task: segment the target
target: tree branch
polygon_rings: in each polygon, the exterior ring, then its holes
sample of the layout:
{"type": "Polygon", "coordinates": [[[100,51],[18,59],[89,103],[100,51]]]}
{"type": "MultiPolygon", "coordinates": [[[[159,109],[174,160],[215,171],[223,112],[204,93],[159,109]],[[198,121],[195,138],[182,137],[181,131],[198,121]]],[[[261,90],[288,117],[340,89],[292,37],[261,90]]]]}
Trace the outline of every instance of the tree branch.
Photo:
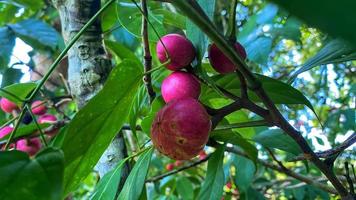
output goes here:
{"type": "MultiPolygon", "coordinates": [[[[281,168],[283,167],[279,166],[269,163],[266,161],[259,159],[256,161],[266,167],[279,172],[282,173],[283,173],[300,181],[316,187],[325,191],[333,194],[337,194],[337,191],[333,188],[321,183],[317,181],[314,181],[317,179],[314,177],[310,177],[299,174],[292,171],[286,168],[281,168]]],[[[235,147],[226,147],[226,151],[229,152],[248,158],[247,154],[239,149],[235,147]]]]}
{"type": "Polygon", "coordinates": [[[146,86],[146,88],[150,98],[150,103],[152,103],[156,95],[154,90],[153,89],[151,77],[151,73],[145,73],[152,69],[152,57],[150,51],[149,43],[148,28],[148,20],[147,22],[148,17],[147,0],[141,0],[142,12],[143,12],[142,21],[142,31],[141,29],[142,35],[143,44],[144,56],[144,70],[145,74],[143,79],[146,86]]]}
{"type": "Polygon", "coordinates": [[[195,162],[193,162],[187,165],[177,169],[171,171],[160,175],[149,178],[145,181],[146,183],[149,182],[155,182],[164,178],[168,176],[170,176],[178,173],[185,170],[196,166],[205,162],[210,158],[211,154],[209,154],[204,158],[195,162]]]}
{"type": "MultiPolygon", "coordinates": [[[[334,148],[325,151],[319,152],[317,152],[316,155],[320,158],[328,158],[333,156],[339,154],[352,145],[356,142],[356,134],[354,133],[342,143],[338,146],[334,148]]],[[[292,162],[304,160],[308,159],[303,155],[300,155],[288,161],[292,162]]]]}

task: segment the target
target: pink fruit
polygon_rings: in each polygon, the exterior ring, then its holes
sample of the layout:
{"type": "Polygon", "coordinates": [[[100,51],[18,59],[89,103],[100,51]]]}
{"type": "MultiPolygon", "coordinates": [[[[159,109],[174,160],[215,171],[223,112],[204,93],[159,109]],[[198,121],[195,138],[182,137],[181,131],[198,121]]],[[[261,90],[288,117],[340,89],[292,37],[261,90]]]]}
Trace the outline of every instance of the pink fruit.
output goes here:
{"type": "MultiPolygon", "coordinates": [[[[49,114],[45,114],[41,116],[38,119],[38,123],[42,124],[45,123],[53,124],[53,123],[57,122],[57,117],[54,115],[49,114]]],[[[54,129],[54,130],[44,132],[48,135],[53,136],[57,134],[58,133],[58,129],[54,129]]]]}
{"type": "Polygon", "coordinates": [[[163,107],[156,115],[151,127],[151,138],[154,145],[160,152],[172,159],[179,160],[187,160],[196,156],[204,147],[208,140],[211,124],[210,117],[204,108],[196,99],[189,98],[172,101],[163,107]]]}
{"type": "Polygon", "coordinates": [[[180,160],[176,160],[174,163],[174,166],[177,167],[181,166],[183,163],[184,162],[180,160]]]}
{"type": "Polygon", "coordinates": [[[5,98],[1,98],[0,102],[0,106],[3,111],[7,113],[11,113],[12,111],[17,109],[18,108],[16,104],[12,102],[5,98]]]}
{"type": "Polygon", "coordinates": [[[163,63],[167,62],[169,57],[170,58],[170,62],[166,65],[167,69],[174,70],[172,71],[178,70],[188,65],[194,60],[195,56],[195,49],[193,45],[188,39],[181,35],[177,34],[169,34],[164,36],[163,36],[160,41],[158,41],[156,48],[157,56],[160,62],[163,63]]]}
{"type": "Polygon", "coordinates": [[[53,115],[49,114],[45,114],[43,115],[38,118],[38,122],[41,124],[46,123],[55,123],[57,121],[57,117],[53,115]]]}
{"type": "Polygon", "coordinates": [[[39,138],[34,138],[30,139],[22,139],[17,141],[16,145],[16,149],[21,151],[26,152],[31,156],[35,155],[41,148],[41,142],[39,138]]]}
{"type": "MultiPolygon", "coordinates": [[[[228,57],[224,55],[224,53],[215,45],[217,44],[212,44],[209,49],[209,58],[211,66],[218,72],[222,74],[225,74],[234,72],[236,69],[235,65],[232,62],[228,57]]],[[[236,42],[234,46],[235,46],[236,52],[240,55],[243,60],[246,59],[246,52],[244,48],[240,43],[236,42]]]]}
{"type": "Polygon", "coordinates": [[[229,189],[233,188],[232,187],[232,183],[231,182],[227,182],[229,183],[226,183],[226,187],[229,189]]]}
{"type": "Polygon", "coordinates": [[[199,81],[191,74],[184,72],[180,71],[176,71],[171,74],[166,78],[164,80],[162,84],[161,90],[162,96],[165,102],[167,103],[173,100],[175,100],[185,98],[193,98],[198,99],[201,90],[199,81]]]}
{"type": "Polygon", "coordinates": [[[46,113],[47,109],[47,107],[46,107],[44,102],[39,100],[35,101],[34,101],[31,106],[31,107],[33,114],[38,115],[42,115],[46,113]]]}
{"type": "Polygon", "coordinates": [[[166,165],[166,170],[169,171],[173,170],[174,168],[174,164],[170,163],[166,165]]]}
{"type": "Polygon", "coordinates": [[[199,160],[202,160],[206,158],[207,156],[206,152],[203,150],[199,152],[199,160]]]}
{"type": "Polygon", "coordinates": [[[0,138],[2,138],[7,135],[11,133],[13,129],[13,128],[9,126],[6,126],[1,129],[0,130],[0,138]]]}

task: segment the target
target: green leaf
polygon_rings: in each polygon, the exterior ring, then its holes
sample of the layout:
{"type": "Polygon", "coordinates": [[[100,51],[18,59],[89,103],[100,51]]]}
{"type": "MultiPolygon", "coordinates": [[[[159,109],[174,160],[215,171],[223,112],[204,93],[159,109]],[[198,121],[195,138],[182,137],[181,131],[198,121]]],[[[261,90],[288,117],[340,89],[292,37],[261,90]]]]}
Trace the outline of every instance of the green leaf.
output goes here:
{"type": "Polygon", "coordinates": [[[86,106],[79,111],[68,126],[62,147],[66,159],[65,178],[65,189],[66,193],[72,191],[91,171],[116,134],[118,133],[126,119],[130,110],[130,106],[133,100],[137,90],[141,82],[142,75],[138,69],[140,66],[137,62],[129,60],[125,60],[113,69],[103,89],[93,98],[88,102],[86,106]]]}
{"type": "Polygon", "coordinates": [[[271,52],[272,44],[272,39],[268,37],[258,37],[257,39],[249,43],[248,44],[246,47],[246,51],[248,59],[257,63],[262,64],[266,64],[268,60],[269,53],[271,52]]]}
{"type": "Polygon", "coordinates": [[[106,174],[101,178],[94,191],[90,199],[93,200],[99,200],[103,199],[108,200],[114,200],[116,195],[117,190],[121,179],[121,171],[123,167],[126,160],[127,159],[124,159],[119,162],[115,168],[106,174]]]}
{"type": "Polygon", "coordinates": [[[149,136],[150,136],[150,133],[151,125],[154,119],[156,114],[165,104],[165,103],[162,97],[160,96],[158,97],[156,97],[152,103],[151,108],[151,110],[149,114],[142,120],[141,125],[143,131],[149,136]]]}
{"type": "Polygon", "coordinates": [[[210,200],[214,200],[219,199],[222,197],[223,193],[223,187],[225,182],[224,179],[224,175],[223,164],[225,145],[220,145],[212,155],[209,160],[208,163],[208,167],[206,177],[200,190],[198,199],[210,200]]]}
{"type": "MultiPolygon", "coordinates": [[[[130,59],[137,62],[141,64],[142,63],[141,62],[133,52],[129,49],[123,45],[117,42],[109,41],[111,40],[107,40],[106,39],[105,44],[120,60],[129,59],[130,59]]],[[[141,65],[142,67],[140,67],[141,71],[143,71],[143,67],[142,65],[141,65]]]]}
{"type": "Polygon", "coordinates": [[[235,155],[234,154],[233,161],[233,166],[234,164],[236,170],[234,180],[235,178],[235,183],[236,183],[240,191],[242,192],[247,190],[253,181],[254,174],[256,170],[255,165],[251,160],[241,156],[235,155]]]}
{"type": "Polygon", "coordinates": [[[215,130],[210,133],[210,137],[218,141],[229,143],[236,145],[242,148],[246,153],[252,161],[256,163],[258,154],[258,150],[257,149],[254,145],[249,142],[238,133],[235,132],[231,130],[215,130]]]}
{"type": "Polygon", "coordinates": [[[18,5],[34,10],[38,10],[42,8],[43,8],[44,5],[43,0],[35,0],[37,1],[29,0],[10,0],[9,3],[11,3],[17,6],[20,6],[18,5]]]}
{"type": "Polygon", "coordinates": [[[42,21],[34,19],[28,19],[22,21],[18,23],[9,25],[11,29],[15,32],[16,36],[17,36],[34,48],[38,48],[43,49],[48,47],[54,50],[55,49],[59,46],[59,44],[63,42],[60,35],[59,34],[53,27],[46,23],[42,21]]]}
{"type": "Polygon", "coordinates": [[[147,91],[145,86],[143,84],[139,89],[132,104],[130,111],[129,118],[129,124],[132,131],[135,136],[136,134],[136,130],[137,120],[139,116],[141,110],[147,105],[149,105],[149,103],[147,91]]]}
{"type": "Polygon", "coordinates": [[[189,179],[185,177],[179,177],[176,183],[176,189],[178,193],[181,197],[182,199],[187,200],[192,200],[194,196],[194,192],[193,187],[194,189],[193,185],[189,179]]]}
{"type": "Polygon", "coordinates": [[[136,200],[140,197],[145,181],[146,176],[148,172],[149,167],[154,148],[152,148],[140,156],[134,167],[130,173],[126,181],[122,190],[119,195],[118,200],[136,200]]]}
{"type": "Polygon", "coordinates": [[[7,27],[0,27],[0,44],[1,48],[0,55],[0,67],[1,71],[7,68],[8,64],[9,63],[13,48],[15,44],[15,36],[13,32],[7,27]]]}
{"type": "MultiPolygon", "coordinates": [[[[119,12],[117,12],[119,21],[122,26],[126,28],[129,32],[137,37],[141,37],[141,33],[142,15],[140,11],[132,1],[128,0],[119,0],[117,6],[118,4],[117,10],[118,8],[119,12]]],[[[163,24],[163,16],[161,15],[157,15],[154,13],[154,9],[151,10],[149,5],[148,8],[148,18],[152,25],[148,25],[148,30],[149,40],[152,41],[156,41],[159,39],[153,29],[152,26],[155,28],[158,33],[160,37],[166,34],[166,32],[165,28],[163,24]]]]}
{"type": "Polygon", "coordinates": [[[183,16],[177,13],[174,13],[168,10],[164,9],[155,9],[153,12],[158,15],[163,15],[163,23],[168,25],[176,27],[180,29],[185,29],[186,27],[186,18],[183,16]]]}
{"type": "Polygon", "coordinates": [[[280,36],[285,39],[288,39],[293,40],[297,42],[299,42],[301,37],[301,33],[300,29],[301,23],[297,18],[293,17],[289,17],[284,24],[283,27],[275,27],[271,30],[271,34],[272,32],[274,38],[280,36]]]}
{"type": "Polygon", "coordinates": [[[291,153],[295,155],[299,155],[302,152],[297,143],[289,136],[279,129],[271,129],[264,131],[254,137],[253,140],[268,148],[273,148],[285,151],[291,153]]]}
{"type": "Polygon", "coordinates": [[[264,200],[266,199],[262,193],[255,189],[251,187],[249,187],[246,191],[241,193],[240,199],[243,200],[264,200]]]}
{"type": "Polygon", "coordinates": [[[19,82],[23,74],[21,70],[22,69],[7,68],[3,74],[2,73],[1,87],[3,87],[19,82]]]}
{"type": "Polygon", "coordinates": [[[34,90],[37,85],[36,83],[31,82],[29,83],[18,83],[11,85],[5,87],[0,90],[0,96],[4,97],[17,104],[17,105],[21,105],[23,103],[22,101],[25,100],[28,95],[34,90]],[[13,97],[14,96],[7,94],[10,93],[18,97],[18,99],[13,97]],[[9,93],[7,93],[1,90],[4,90],[8,92],[9,93]],[[19,98],[21,101],[18,100],[19,98]]]}
{"type": "Polygon", "coordinates": [[[0,151],[0,199],[15,199],[38,200],[58,200],[62,199],[63,186],[62,188],[63,178],[64,160],[63,153],[59,150],[48,148],[37,154],[35,158],[30,159],[26,153],[14,150],[12,151],[0,151]]]}
{"type": "Polygon", "coordinates": [[[344,61],[356,60],[356,49],[347,42],[341,39],[333,39],[326,43],[322,49],[312,57],[307,60],[303,65],[292,74],[290,79],[289,82],[291,82],[300,74],[313,68],[317,66],[333,63],[346,62],[344,61]]]}
{"type": "MultiPolygon", "coordinates": [[[[186,34],[187,34],[187,38],[193,43],[196,49],[198,63],[200,63],[203,57],[207,47],[208,42],[208,38],[207,37],[192,21],[188,20],[186,25],[187,29],[186,34]]],[[[197,1],[202,8],[205,13],[205,15],[212,19],[214,14],[215,4],[215,0],[199,0],[197,1]]]]}
{"type": "Polygon", "coordinates": [[[312,1],[306,0],[272,0],[287,10],[292,14],[298,17],[304,21],[311,26],[319,28],[335,37],[341,37],[353,43],[356,48],[356,36],[353,29],[349,27],[356,27],[356,20],[349,20],[356,18],[356,13],[353,11],[356,6],[356,1],[342,0],[337,2],[337,3],[333,0],[316,0],[312,1]]]}

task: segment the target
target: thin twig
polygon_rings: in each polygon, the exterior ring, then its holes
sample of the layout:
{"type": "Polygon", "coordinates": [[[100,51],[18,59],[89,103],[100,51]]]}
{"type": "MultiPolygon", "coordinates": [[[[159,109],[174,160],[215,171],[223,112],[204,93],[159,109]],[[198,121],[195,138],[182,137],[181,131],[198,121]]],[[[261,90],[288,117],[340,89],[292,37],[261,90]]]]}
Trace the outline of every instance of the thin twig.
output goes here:
{"type": "Polygon", "coordinates": [[[141,29],[142,35],[143,44],[144,56],[144,70],[145,74],[143,79],[146,86],[147,91],[150,98],[150,103],[152,103],[156,95],[155,91],[153,90],[151,74],[146,72],[150,71],[152,68],[152,57],[150,51],[149,43],[148,26],[148,20],[147,22],[148,17],[147,0],[141,0],[141,4],[143,13],[142,20],[142,31],[141,29]]]}
{"type": "Polygon", "coordinates": [[[208,154],[206,157],[198,161],[194,162],[191,163],[187,165],[177,169],[171,171],[160,175],[149,178],[144,182],[155,182],[168,176],[169,176],[173,175],[177,173],[185,170],[196,166],[205,162],[210,158],[211,154],[208,154]]]}
{"type": "MultiPolygon", "coordinates": [[[[346,149],[352,145],[356,142],[356,134],[354,133],[338,146],[334,148],[332,148],[328,150],[320,152],[317,152],[316,155],[320,158],[328,158],[338,154],[342,152],[346,149]]],[[[305,160],[307,159],[304,155],[300,155],[290,160],[288,160],[292,162],[296,161],[305,160]]]]}
{"type": "MultiPolygon", "coordinates": [[[[284,169],[279,166],[275,165],[261,159],[257,159],[257,162],[261,164],[266,167],[279,172],[282,173],[283,173],[300,181],[304,182],[310,185],[312,185],[325,191],[333,194],[337,194],[338,192],[333,188],[329,186],[316,181],[316,177],[310,177],[296,173],[290,170],[285,171],[284,169]]],[[[226,147],[226,151],[229,152],[248,158],[248,156],[246,153],[239,149],[235,147],[226,147]]]]}

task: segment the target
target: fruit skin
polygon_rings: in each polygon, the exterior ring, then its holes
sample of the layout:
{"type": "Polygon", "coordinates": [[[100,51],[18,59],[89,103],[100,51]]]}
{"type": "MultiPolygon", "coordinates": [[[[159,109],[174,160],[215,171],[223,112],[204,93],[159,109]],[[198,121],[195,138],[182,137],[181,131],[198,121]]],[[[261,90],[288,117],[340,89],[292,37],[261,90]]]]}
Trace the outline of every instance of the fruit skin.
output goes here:
{"type": "Polygon", "coordinates": [[[57,117],[54,115],[49,114],[45,114],[43,115],[38,118],[38,122],[41,124],[46,123],[55,123],[57,121],[57,117]]]}
{"type": "Polygon", "coordinates": [[[0,138],[1,138],[11,133],[13,129],[13,128],[9,126],[6,126],[1,129],[0,130],[0,138]]]}
{"type": "Polygon", "coordinates": [[[174,168],[174,164],[172,163],[170,163],[166,165],[166,170],[169,171],[173,170],[174,168]]]}
{"type": "Polygon", "coordinates": [[[203,150],[199,152],[199,160],[202,160],[206,158],[207,156],[206,152],[203,150]]]}
{"type": "MultiPolygon", "coordinates": [[[[232,61],[226,56],[224,54],[216,45],[214,42],[209,48],[209,60],[212,67],[218,72],[222,74],[225,74],[234,72],[236,69],[236,68],[232,61]]],[[[245,60],[247,56],[244,48],[240,43],[236,42],[234,46],[236,51],[241,57],[244,61],[245,60]]]]}
{"type": "Polygon", "coordinates": [[[174,163],[174,166],[177,167],[181,166],[183,163],[184,162],[180,160],[176,160],[174,163]]]}
{"type": "Polygon", "coordinates": [[[168,59],[170,56],[170,63],[166,65],[166,68],[173,71],[179,70],[188,65],[194,60],[195,56],[195,49],[193,45],[188,39],[181,35],[177,34],[170,34],[163,36],[158,42],[156,48],[157,56],[159,60],[162,64],[166,62],[168,59]],[[166,49],[168,49],[167,50],[169,57],[166,54],[166,49]],[[165,50],[164,46],[166,47],[165,50]]]}
{"type": "MultiPolygon", "coordinates": [[[[57,122],[57,117],[55,115],[49,114],[45,114],[41,116],[38,119],[38,123],[40,124],[47,123],[52,124],[56,122],[57,122]]],[[[45,133],[50,136],[53,136],[57,134],[58,133],[58,129],[55,129],[51,131],[46,131],[45,133]]]]}
{"type": "Polygon", "coordinates": [[[35,155],[41,148],[41,142],[39,138],[33,138],[31,139],[22,139],[17,141],[16,145],[16,149],[27,153],[31,156],[35,155]]]}
{"type": "Polygon", "coordinates": [[[46,113],[47,109],[47,108],[44,103],[43,101],[37,100],[33,102],[31,106],[31,107],[33,114],[38,115],[42,115],[46,113]]]}
{"type": "Polygon", "coordinates": [[[5,98],[1,98],[0,102],[0,106],[3,111],[7,113],[11,113],[14,110],[18,109],[17,105],[9,100],[5,98]]]}
{"type": "Polygon", "coordinates": [[[198,99],[199,95],[200,95],[201,89],[200,84],[196,77],[189,73],[181,71],[177,71],[172,73],[167,77],[163,80],[161,90],[162,96],[165,102],[167,103],[173,100],[181,99],[190,97],[193,98],[198,99]]]}
{"type": "Polygon", "coordinates": [[[227,188],[230,189],[232,188],[232,183],[231,182],[227,182],[226,185],[227,188]]]}
{"type": "Polygon", "coordinates": [[[204,108],[196,99],[190,98],[173,100],[162,108],[156,115],[151,127],[151,138],[154,145],[161,153],[172,159],[179,160],[188,160],[196,156],[204,147],[208,140],[211,124],[210,117],[204,108]]]}

